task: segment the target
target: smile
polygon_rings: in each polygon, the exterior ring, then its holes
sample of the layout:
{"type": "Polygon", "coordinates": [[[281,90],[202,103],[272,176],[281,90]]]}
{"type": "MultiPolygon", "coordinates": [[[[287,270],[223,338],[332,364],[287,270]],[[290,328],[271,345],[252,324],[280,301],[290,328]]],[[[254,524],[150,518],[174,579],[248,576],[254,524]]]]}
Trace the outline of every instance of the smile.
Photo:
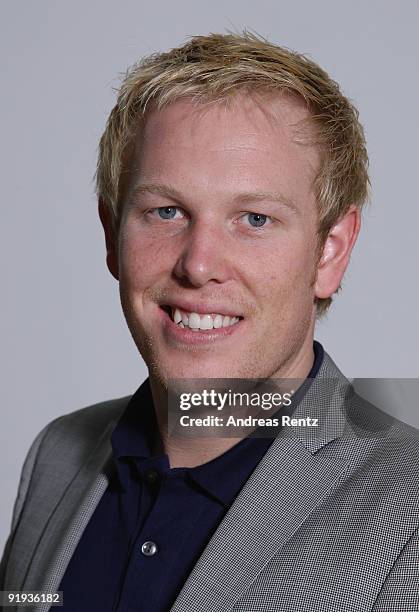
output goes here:
{"type": "Polygon", "coordinates": [[[239,321],[241,317],[225,315],[218,313],[202,313],[190,312],[173,307],[170,307],[170,315],[173,321],[181,328],[188,328],[193,331],[205,331],[229,327],[236,325],[239,321]]]}
{"type": "Polygon", "coordinates": [[[169,342],[173,342],[177,345],[212,346],[215,341],[223,341],[237,334],[239,330],[242,330],[245,323],[244,317],[221,304],[208,304],[204,306],[200,304],[189,305],[173,303],[160,306],[161,319],[165,336],[169,342]]]}

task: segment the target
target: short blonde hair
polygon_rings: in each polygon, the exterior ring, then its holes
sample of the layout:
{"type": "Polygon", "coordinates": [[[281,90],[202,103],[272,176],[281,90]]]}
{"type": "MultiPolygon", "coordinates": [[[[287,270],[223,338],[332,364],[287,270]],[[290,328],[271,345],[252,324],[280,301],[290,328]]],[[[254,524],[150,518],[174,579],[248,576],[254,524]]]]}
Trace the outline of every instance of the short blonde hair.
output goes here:
{"type": "MultiPolygon", "coordinates": [[[[193,37],[183,45],[165,53],[157,53],[143,59],[127,72],[120,88],[117,102],[112,110],[100,142],[96,177],[97,195],[109,207],[116,232],[119,224],[124,178],[129,174],[128,153],[140,123],[144,120],[147,107],[151,101],[158,110],[175,101],[190,97],[200,102],[213,102],[225,100],[240,90],[249,90],[257,92],[283,92],[298,96],[304,100],[310,113],[310,122],[315,128],[315,142],[321,150],[321,164],[313,185],[319,208],[318,230],[319,246],[323,244],[331,228],[348,210],[351,204],[361,208],[369,196],[368,160],[363,129],[358,119],[358,111],[324,70],[305,56],[271,43],[256,34],[244,30],[243,34],[228,33],[193,37]]],[[[317,300],[317,315],[321,316],[331,304],[331,298],[317,300]]]]}

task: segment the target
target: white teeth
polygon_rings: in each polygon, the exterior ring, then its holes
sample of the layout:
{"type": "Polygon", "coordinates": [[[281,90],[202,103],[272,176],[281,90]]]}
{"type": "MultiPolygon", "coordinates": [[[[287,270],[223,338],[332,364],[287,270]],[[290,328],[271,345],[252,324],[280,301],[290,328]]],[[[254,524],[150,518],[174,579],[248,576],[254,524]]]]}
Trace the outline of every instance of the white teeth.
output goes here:
{"type": "Polygon", "coordinates": [[[201,315],[200,320],[200,324],[199,326],[201,330],[205,330],[212,329],[213,327],[213,320],[211,316],[212,315],[206,314],[205,315],[201,315]]]}
{"type": "Polygon", "coordinates": [[[172,319],[180,328],[188,328],[193,331],[217,329],[224,327],[228,327],[239,322],[239,317],[231,317],[227,315],[215,314],[214,315],[208,314],[199,314],[194,312],[188,313],[185,312],[173,307],[172,310],[172,319]]]}
{"type": "Polygon", "coordinates": [[[200,325],[200,315],[197,315],[199,314],[192,312],[189,316],[189,327],[192,329],[199,329],[200,325]]]}
{"type": "Polygon", "coordinates": [[[213,327],[217,329],[217,328],[221,328],[223,323],[223,319],[222,315],[218,314],[217,314],[214,319],[213,323],[213,327]]]}

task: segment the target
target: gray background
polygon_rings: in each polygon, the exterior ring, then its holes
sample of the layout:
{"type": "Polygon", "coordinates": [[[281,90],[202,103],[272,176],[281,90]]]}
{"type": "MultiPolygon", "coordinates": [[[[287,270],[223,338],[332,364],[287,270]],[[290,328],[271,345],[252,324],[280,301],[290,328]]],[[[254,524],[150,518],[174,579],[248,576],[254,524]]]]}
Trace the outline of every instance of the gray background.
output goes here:
{"type": "MultiPolygon", "coordinates": [[[[98,140],[115,99],[112,88],[118,86],[118,75],[142,55],[179,45],[189,35],[252,28],[269,39],[311,56],[329,71],[358,106],[367,137],[371,161],[372,205],[364,214],[364,226],[341,292],[316,335],[348,377],[419,377],[418,348],[418,162],[419,122],[418,118],[419,4],[415,1],[299,1],[235,0],[224,3],[180,0],[173,2],[56,0],[4,1],[0,3],[2,224],[1,241],[2,280],[1,363],[3,386],[2,426],[0,435],[1,469],[0,548],[7,535],[21,465],[32,438],[50,419],[88,404],[133,392],[147,375],[120,312],[117,284],[106,270],[102,232],[98,221],[92,181],[98,140]]],[[[414,405],[404,419],[419,424],[414,405]]]]}

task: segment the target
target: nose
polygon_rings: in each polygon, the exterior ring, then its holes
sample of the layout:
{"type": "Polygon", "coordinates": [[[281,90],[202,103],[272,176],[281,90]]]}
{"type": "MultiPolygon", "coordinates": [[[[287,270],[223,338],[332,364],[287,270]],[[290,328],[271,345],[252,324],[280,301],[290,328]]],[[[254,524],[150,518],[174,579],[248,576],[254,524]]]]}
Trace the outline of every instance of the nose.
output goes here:
{"type": "Polygon", "coordinates": [[[223,283],[229,278],[230,272],[230,263],[227,256],[228,251],[227,246],[228,239],[221,229],[211,222],[195,222],[190,228],[184,240],[180,254],[176,262],[174,270],[175,275],[180,279],[188,282],[195,287],[201,287],[212,281],[219,283],[223,283]]]}

